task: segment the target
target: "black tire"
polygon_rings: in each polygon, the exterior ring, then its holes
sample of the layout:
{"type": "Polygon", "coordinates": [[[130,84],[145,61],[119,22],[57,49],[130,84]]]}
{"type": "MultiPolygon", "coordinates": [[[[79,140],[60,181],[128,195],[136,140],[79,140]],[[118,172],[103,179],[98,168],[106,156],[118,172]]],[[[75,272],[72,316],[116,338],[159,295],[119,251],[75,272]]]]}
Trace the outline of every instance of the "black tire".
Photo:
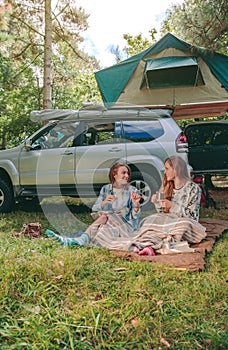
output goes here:
{"type": "Polygon", "coordinates": [[[17,208],[20,210],[28,212],[42,211],[41,210],[40,202],[38,197],[24,198],[21,197],[18,202],[17,208]]]}
{"type": "Polygon", "coordinates": [[[0,179],[0,213],[6,213],[10,212],[14,210],[15,202],[12,189],[11,186],[8,181],[4,179],[0,179]]]}
{"type": "Polygon", "coordinates": [[[205,185],[207,188],[208,189],[214,189],[215,187],[212,181],[212,175],[208,174],[205,174],[204,177],[204,181],[205,185]]]}
{"type": "Polygon", "coordinates": [[[142,202],[141,206],[143,210],[149,210],[154,209],[154,205],[151,202],[151,197],[160,187],[160,186],[156,179],[146,173],[145,173],[137,171],[132,173],[131,178],[130,184],[135,187],[139,190],[142,197],[142,202]]]}

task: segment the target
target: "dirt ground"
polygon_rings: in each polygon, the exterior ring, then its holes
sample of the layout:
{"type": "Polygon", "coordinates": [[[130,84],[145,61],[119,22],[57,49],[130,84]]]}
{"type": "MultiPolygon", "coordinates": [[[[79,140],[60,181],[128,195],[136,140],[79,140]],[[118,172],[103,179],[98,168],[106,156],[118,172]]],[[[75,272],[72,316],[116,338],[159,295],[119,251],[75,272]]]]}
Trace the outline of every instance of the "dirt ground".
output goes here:
{"type": "Polygon", "coordinates": [[[212,181],[215,187],[213,189],[209,189],[209,193],[214,200],[215,200],[217,208],[222,209],[228,209],[228,176],[223,176],[225,177],[214,177],[213,176],[212,181]]]}
{"type": "Polygon", "coordinates": [[[212,197],[215,201],[218,208],[223,209],[228,209],[228,188],[225,189],[220,188],[213,190],[209,190],[209,192],[212,197]]]}

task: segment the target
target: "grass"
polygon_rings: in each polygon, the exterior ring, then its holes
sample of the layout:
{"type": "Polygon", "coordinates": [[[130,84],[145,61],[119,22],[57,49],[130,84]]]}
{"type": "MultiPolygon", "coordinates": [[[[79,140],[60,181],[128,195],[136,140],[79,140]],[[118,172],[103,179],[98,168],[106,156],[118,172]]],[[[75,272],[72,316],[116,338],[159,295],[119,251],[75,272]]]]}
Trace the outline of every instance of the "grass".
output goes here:
{"type": "MultiPolygon", "coordinates": [[[[90,202],[85,207],[80,203],[74,204],[68,212],[62,205],[46,203],[43,207],[44,211],[19,210],[2,216],[0,220],[0,320],[0,350],[20,349],[33,350],[54,349],[78,350],[107,349],[113,350],[150,349],[224,349],[228,349],[227,314],[227,269],[228,231],[223,235],[206,258],[206,270],[202,272],[179,271],[167,265],[150,264],[146,262],[128,261],[112,256],[107,249],[91,248],[64,248],[55,241],[45,236],[45,228],[53,228],[68,233],[84,225],[88,225],[92,220],[89,214],[90,202]],[[11,235],[14,231],[19,231],[24,223],[37,221],[41,222],[43,235],[41,239],[16,238],[11,235]]],[[[201,217],[214,217],[228,220],[227,208],[218,210],[212,209],[201,210],[201,217]]]]}

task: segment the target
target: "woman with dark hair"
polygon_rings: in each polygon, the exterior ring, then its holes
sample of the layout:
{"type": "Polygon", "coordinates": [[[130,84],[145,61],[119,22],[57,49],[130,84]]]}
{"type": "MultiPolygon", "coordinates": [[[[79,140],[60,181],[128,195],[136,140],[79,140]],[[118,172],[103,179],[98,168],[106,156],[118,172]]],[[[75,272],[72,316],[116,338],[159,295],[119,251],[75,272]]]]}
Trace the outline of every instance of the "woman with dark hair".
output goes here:
{"type": "Polygon", "coordinates": [[[45,231],[48,235],[53,236],[64,245],[84,245],[89,242],[93,245],[100,246],[106,246],[117,237],[130,237],[134,235],[138,227],[140,218],[140,196],[137,189],[129,184],[131,173],[131,169],[127,164],[121,163],[116,163],[110,168],[109,175],[110,183],[105,185],[101,189],[100,194],[92,208],[92,216],[96,219],[88,228],[77,237],[68,237],[55,234],[53,231],[49,230],[45,231]]]}

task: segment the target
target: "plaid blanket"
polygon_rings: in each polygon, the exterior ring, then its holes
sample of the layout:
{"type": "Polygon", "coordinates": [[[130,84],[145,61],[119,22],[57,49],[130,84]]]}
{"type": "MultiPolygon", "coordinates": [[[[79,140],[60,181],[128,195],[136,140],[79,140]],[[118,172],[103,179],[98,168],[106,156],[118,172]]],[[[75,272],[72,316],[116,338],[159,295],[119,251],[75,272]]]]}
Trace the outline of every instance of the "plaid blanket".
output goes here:
{"type": "Polygon", "coordinates": [[[178,217],[173,214],[169,214],[159,213],[148,216],[141,221],[138,231],[133,231],[132,227],[119,215],[115,213],[116,214],[108,214],[108,220],[106,224],[99,227],[92,240],[92,244],[98,246],[116,250],[134,250],[134,247],[141,249],[146,246],[150,246],[162,254],[169,252],[194,251],[189,247],[188,243],[198,243],[206,237],[206,228],[196,221],[190,218],[182,217],[178,217]]]}

